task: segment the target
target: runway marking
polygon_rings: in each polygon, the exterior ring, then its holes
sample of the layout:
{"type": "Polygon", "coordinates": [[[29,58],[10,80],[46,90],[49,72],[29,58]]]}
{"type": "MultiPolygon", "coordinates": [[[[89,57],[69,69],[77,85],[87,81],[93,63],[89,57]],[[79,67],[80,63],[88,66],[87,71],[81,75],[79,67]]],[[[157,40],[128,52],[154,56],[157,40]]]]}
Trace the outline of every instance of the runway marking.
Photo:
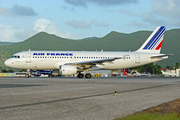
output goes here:
{"type": "MultiPolygon", "coordinates": [[[[74,100],[82,99],[86,98],[95,97],[107,95],[111,95],[115,93],[113,91],[113,93],[111,92],[109,93],[95,94],[96,95],[83,96],[71,98],[67,98],[58,100],[46,101],[34,103],[25,104],[17,105],[8,106],[0,107],[0,111],[2,109],[8,109],[12,108],[23,107],[35,105],[47,104],[51,103],[60,102],[74,100]]],[[[166,84],[164,85],[155,86],[149,87],[141,88],[129,90],[117,92],[117,93],[121,93],[132,92],[141,90],[152,89],[156,88],[169,86],[176,85],[178,84],[168,84],[168,85],[166,84]]]]}
{"type": "Polygon", "coordinates": [[[55,90],[44,91],[34,92],[21,93],[17,93],[5,94],[1,94],[0,96],[4,96],[13,95],[17,95],[30,94],[44,93],[51,92],[57,92],[61,91],[74,90],[87,89],[99,88],[104,87],[110,87],[114,85],[107,85],[105,86],[101,86],[89,87],[75,88],[69,89],[55,90]]]}

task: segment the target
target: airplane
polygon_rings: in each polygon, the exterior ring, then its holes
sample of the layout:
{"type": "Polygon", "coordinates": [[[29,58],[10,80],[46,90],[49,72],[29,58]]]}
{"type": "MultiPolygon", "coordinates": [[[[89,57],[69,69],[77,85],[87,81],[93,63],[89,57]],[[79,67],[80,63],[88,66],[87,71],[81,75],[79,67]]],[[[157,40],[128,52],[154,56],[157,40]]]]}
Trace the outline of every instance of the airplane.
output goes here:
{"type": "Polygon", "coordinates": [[[127,74],[125,70],[123,70],[123,75],[127,76],[128,77],[138,77],[135,75],[131,74],[127,74]]]}
{"type": "Polygon", "coordinates": [[[162,70],[161,69],[162,74],[166,76],[171,76],[169,77],[175,76],[175,77],[179,75],[175,73],[167,73],[162,70]]]}
{"type": "Polygon", "coordinates": [[[135,51],[131,52],[123,52],[115,51],[111,52],[107,51],[29,51],[25,51],[16,53],[10,58],[5,61],[4,64],[9,67],[14,68],[22,69],[26,69],[27,71],[26,77],[28,78],[29,76],[29,71],[32,70],[43,70],[47,69],[51,70],[53,75],[53,71],[58,71],[58,75],[68,76],[71,75],[77,75],[78,78],[83,78],[84,76],[83,71],[86,71],[85,78],[91,78],[91,73],[90,75],[89,71],[100,70],[114,70],[135,67],[151,63],[154,63],[168,58],[170,55],[160,53],[161,48],[165,31],[165,26],[158,26],[154,31],[147,39],[139,49],[135,51]]]}

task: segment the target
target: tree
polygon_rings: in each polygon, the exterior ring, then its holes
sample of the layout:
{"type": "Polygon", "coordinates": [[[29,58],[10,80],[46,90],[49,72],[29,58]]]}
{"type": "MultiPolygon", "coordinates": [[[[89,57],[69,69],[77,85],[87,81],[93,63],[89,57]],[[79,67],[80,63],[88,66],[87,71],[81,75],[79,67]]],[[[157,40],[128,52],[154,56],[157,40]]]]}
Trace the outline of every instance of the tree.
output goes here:
{"type": "Polygon", "coordinates": [[[146,72],[145,73],[157,74],[161,74],[161,66],[159,65],[155,65],[152,63],[150,64],[148,64],[146,65],[133,68],[130,69],[135,69],[139,72],[142,73],[146,72]]]}
{"type": "Polygon", "coordinates": [[[1,69],[2,73],[7,73],[8,71],[4,69],[1,69]]]}
{"type": "Polygon", "coordinates": [[[175,70],[176,69],[178,69],[180,64],[180,63],[176,62],[175,70]]]}
{"type": "Polygon", "coordinates": [[[8,70],[9,73],[13,73],[15,71],[13,70],[8,70]]]}

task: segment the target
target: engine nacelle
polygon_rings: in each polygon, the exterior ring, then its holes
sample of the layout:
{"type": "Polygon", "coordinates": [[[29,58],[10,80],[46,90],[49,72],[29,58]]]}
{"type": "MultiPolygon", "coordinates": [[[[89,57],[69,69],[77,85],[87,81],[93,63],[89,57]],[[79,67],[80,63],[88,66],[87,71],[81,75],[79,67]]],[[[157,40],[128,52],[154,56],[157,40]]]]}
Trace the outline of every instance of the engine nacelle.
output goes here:
{"type": "Polygon", "coordinates": [[[65,65],[61,65],[59,71],[60,75],[72,75],[77,73],[77,67],[75,66],[65,65]]]}

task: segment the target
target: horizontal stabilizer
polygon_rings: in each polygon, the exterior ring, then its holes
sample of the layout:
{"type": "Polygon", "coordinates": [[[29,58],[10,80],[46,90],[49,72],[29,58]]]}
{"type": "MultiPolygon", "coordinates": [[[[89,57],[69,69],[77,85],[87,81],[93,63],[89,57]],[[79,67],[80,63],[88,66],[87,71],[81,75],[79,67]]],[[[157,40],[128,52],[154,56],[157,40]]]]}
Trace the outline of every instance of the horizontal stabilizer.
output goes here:
{"type": "Polygon", "coordinates": [[[174,54],[158,54],[160,55],[155,55],[149,57],[151,58],[159,58],[171,56],[174,54]]]}
{"type": "Polygon", "coordinates": [[[172,54],[160,54],[156,55],[153,55],[149,57],[152,59],[160,59],[161,60],[169,58],[169,56],[174,55],[172,54]]]}

